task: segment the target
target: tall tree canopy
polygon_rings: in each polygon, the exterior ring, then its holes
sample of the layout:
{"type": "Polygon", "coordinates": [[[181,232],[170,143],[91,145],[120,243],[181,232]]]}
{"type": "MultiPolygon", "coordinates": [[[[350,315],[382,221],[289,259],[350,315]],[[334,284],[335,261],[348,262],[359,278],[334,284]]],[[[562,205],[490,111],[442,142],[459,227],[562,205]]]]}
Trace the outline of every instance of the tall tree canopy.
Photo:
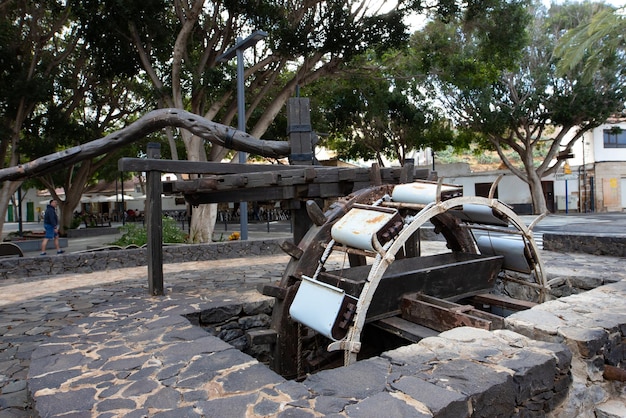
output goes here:
{"type": "Polygon", "coordinates": [[[493,79],[490,62],[508,57],[491,57],[480,50],[481,38],[468,33],[466,26],[459,24],[455,27],[433,23],[418,35],[417,50],[418,62],[424,70],[433,74],[432,82],[446,100],[446,108],[455,122],[461,136],[487,149],[496,150],[505,165],[529,186],[535,213],[547,212],[547,207],[541,184],[542,177],[556,171],[560,165],[554,163],[556,155],[562,151],[568,152],[576,141],[586,132],[604,122],[609,115],[622,109],[626,98],[625,84],[619,60],[608,59],[594,74],[590,83],[583,82],[583,62],[561,75],[555,70],[559,60],[554,53],[557,43],[567,30],[590,21],[597,9],[591,3],[554,5],[548,11],[535,5],[533,20],[507,13],[500,13],[500,24],[507,26],[520,22],[527,23],[528,43],[518,64],[512,55],[509,70],[493,79]],[[547,150],[543,161],[535,165],[535,151],[541,147],[547,150]],[[520,157],[521,166],[508,156],[505,150],[510,150],[520,157]],[[546,129],[553,127],[556,131],[548,137],[546,129]]]}
{"type": "Polygon", "coordinates": [[[310,94],[328,122],[329,137],[324,144],[337,150],[339,158],[376,159],[382,164],[382,157],[402,163],[410,151],[428,147],[436,151],[458,142],[444,113],[439,104],[441,91],[428,82],[427,74],[432,71],[443,80],[451,80],[471,88],[495,81],[504,69],[513,68],[526,44],[525,27],[528,18],[522,1],[488,1],[470,2],[464,7],[441,8],[429,11],[433,23],[412,36],[410,49],[403,44],[392,50],[382,53],[371,51],[348,63],[346,71],[336,80],[323,79],[314,84],[310,94]],[[461,54],[458,48],[462,45],[469,50],[471,44],[472,51],[461,54]]]}
{"type": "MultiPolygon", "coordinates": [[[[229,47],[256,28],[270,33],[268,38],[245,53],[246,101],[246,120],[250,133],[257,138],[263,136],[297,87],[337,72],[344,61],[370,48],[387,48],[404,40],[406,30],[402,16],[422,7],[419,2],[401,0],[391,12],[383,12],[367,0],[348,2],[341,0],[307,2],[258,0],[246,2],[191,0],[130,2],[86,0],[72,0],[73,9],[79,18],[81,31],[96,55],[103,57],[103,62],[125,64],[125,73],[137,75],[152,84],[154,96],[160,106],[184,109],[230,126],[238,115],[235,88],[235,62],[227,64],[217,62],[217,58],[229,47]]],[[[211,146],[189,132],[169,130],[172,156],[177,158],[173,141],[179,136],[185,144],[186,158],[190,160],[222,160],[229,151],[218,146],[211,146]]],[[[192,236],[203,242],[211,239],[215,206],[203,205],[192,212],[192,236]]],[[[110,69],[103,65],[104,74],[110,69]]]]}
{"type": "MultiPolygon", "coordinates": [[[[475,69],[474,74],[484,73],[484,78],[494,77],[490,62],[508,63],[519,36],[493,36],[498,25],[513,31],[519,26],[520,2],[507,0],[445,0],[433,1],[397,0],[395,5],[367,0],[295,1],[256,0],[244,2],[195,0],[147,0],[139,2],[112,0],[46,0],[38,2],[10,0],[0,3],[1,79],[8,88],[0,93],[0,107],[3,111],[1,129],[8,134],[2,137],[2,160],[5,165],[19,164],[19,142],[40,137],[59,148],[65,146],[64,141],[117,128],[111,114],[131,122],[141,106],[180,108],[227,125],[232,125],[237,116],[235,61],[220,64],[216,59],[238,40],[256,29],[268,31],[269,37],[245,52],[246,120],[249,132],[258,139],[271,129],[286,101],[298,88],[341,73],[362,54],[372,51],[382,56],[388,49],[402,47],[408,38],[404,17],[427,10],[452,23],[464,24],[463,30],[483,45],[480,69],[473,68],[471,60],[458,61],[459,68],[475,69]],[[132,100],[108,103],[115,96],[132,100]]],[[[397,145],[397,154],[402,158],[409,144],[429,129],[434,117],[423,110],[421,100],[408,101],[399,95],[405,91],[396,84],[389,92],[372,85],[367,94],[374,102],[385,103],[386,115],[393,117],[383,124],[380,118],[377,127],[412,134],[387,138],[388,145],[397,145]]],[[[185,158],[192,160],[221,160],[230,151],[209,144],[186,130],[166,129],[173,159],[178,157],[177,138],[185,144],[185,158]]],[[[204,206],[193,212],[193,235],[204,241],[211,240],[213,209],[204,206]]],[[[0,195],[0,211],[4,212],[17,183],[5,184],[0,195]]],[[[38,147],[34,142],[29,148],[34,152],[38,147]]],[[[463,71],[457,71],[457,77],[462,79],[463,71]]],[[[371,113],[374,121],[381,116],[371,113]]]]}

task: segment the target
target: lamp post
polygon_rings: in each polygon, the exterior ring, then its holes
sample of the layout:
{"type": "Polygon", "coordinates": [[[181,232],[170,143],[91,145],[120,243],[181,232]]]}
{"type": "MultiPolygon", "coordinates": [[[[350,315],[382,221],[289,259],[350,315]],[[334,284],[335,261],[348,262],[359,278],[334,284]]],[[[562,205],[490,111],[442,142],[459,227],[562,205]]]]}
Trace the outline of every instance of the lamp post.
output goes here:
{"type": "MultiPolygon", "coordinates": [[[[238,37],[235,45],[230,48],[217,58],[217,62],[226,62],[236,56],[237,60],[237,95],[238,117],[238,130],[245,132],[246,128],[245,119],[246,115],[245,108],[244,79],[244,72],[243,51],[248,48],[253,46],[259,41],[268,35],[266,31],[257,30],[244,39],[238,37]]],[[[240,202],[240,218],[241,240],[248,240],[248,223],[247,202],[240,202]]],[[[239,163],[245,164],[247,160],[247,154],[239,150],[239,163]]]]}

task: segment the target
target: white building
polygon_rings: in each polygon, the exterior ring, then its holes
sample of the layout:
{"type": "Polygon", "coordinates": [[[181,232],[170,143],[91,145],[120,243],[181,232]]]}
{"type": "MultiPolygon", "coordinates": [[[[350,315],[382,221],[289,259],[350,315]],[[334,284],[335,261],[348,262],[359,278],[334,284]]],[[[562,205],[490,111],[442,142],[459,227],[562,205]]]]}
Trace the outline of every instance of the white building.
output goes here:
{"type": "Polygon", "coordinates": [[[574,157],[568,160],[571,170],[571,175],[564,175],[560,173],[555,177],[550,178],[554,183],[554,194],[556,198],[556,209],[560,211],[565,210],[565,196],[567,195],[569,210],[585,212],[620,212],[626,210],[626,120],[610,119],[604,124],[587,133],[575,145],[572,150],[574,157]]]}
{"type": "MultiPolygon", "coordinates": [[[[606,123],[586,133],[572,148],[573,157],[567,160],[571,173],[566,173],[561,168],[556,175],[546,176],[542,181],[548,209],[553,212],[619,212],[626,211],[626,119],[609,119],[606,123]]],[[[473,195],[486,196],[491,185],[499,175],[505,174],[497,188],[497,197],[502,201],[512,206],[519,214],[532,213],[532,209],[530,193],[527,185],[507,170],[484,172],[471,172],[468,165],[463,166],[458,165],[436,165],[437,175],[445,177],[445,182],[463,185],[465,195],[473,195]]]]}

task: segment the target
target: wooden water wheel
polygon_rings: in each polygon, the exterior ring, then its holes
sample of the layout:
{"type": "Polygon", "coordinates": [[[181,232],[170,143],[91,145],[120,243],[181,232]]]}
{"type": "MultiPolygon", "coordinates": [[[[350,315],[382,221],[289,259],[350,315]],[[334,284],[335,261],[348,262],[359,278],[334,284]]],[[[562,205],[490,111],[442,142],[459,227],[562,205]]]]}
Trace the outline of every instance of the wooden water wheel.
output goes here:
{"type": "Polygon", "coordinates": [[[495,316],[455,302],[480,295],[482,300],[511,299],[505,296],[489,296],[497,279],[511,280],[531,289],[535,301],[508,301],[511,306],[529,306],[543,298],[547,287],[540,258],[530,228],[506,205],[496,199],[470,196],[463,197],[461,187],[421,181],[402,185],[384,185],[361,190],[336,202],[324,213],[311,201],[307,206],[314,225],[297,245],[285,244],[284,248],[291,256],[280,282],[264,288],[262,293],[276,297],[271,328],[276,335],[271,368],[284,376],[292,378],[327,367],[351,364],[361,355],[370,352],[362,335],[367,328],[373,326],[410,341],[416,341],[451,326],[468,325],[492,328],[502,325],[495,316]],[[430,228],[445,241],[447,251],[441,254],[423,256],[420,252],[420,234],[424,228],[430,228]],[[327,264],[330,255],[338,252],[348,263],[333,271],[327,264]],[[426,304],[433,311],[423,314],[426,304]]]}

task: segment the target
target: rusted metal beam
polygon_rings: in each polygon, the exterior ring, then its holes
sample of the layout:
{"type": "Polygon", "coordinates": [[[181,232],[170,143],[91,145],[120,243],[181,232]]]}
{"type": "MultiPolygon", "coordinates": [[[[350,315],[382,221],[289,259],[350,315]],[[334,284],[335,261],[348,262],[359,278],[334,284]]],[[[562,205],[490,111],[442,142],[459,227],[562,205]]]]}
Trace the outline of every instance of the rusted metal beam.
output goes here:
{"type": "Polygon", "coordinates": [[[402,318],[420,325],[442,332],[456,327],[467,326],[489,330],[498,329],[503,327],[503,322],[502,318],[479,311],[470,306],[461,305],[433,297],[421,294],[412,294],[403,296],[401,303],[402,318]]]}
{"type": "Polygon", "coordinates": [[[485,294],[480,294],[472,297],[471,300],[473,303],[494,306],[516,311],[520,311],[529,309],[537,305],[537,303],[529,301],[520,300],[508,297],[503,295],[485,294]]]}
{"type": "Polygon", "coordinates": [[[421,339],[438,335],[440,333],[434,330],[398,317],[390,317],[371,322],[372,325],[412,342],[419,342],[421,339]]]}

